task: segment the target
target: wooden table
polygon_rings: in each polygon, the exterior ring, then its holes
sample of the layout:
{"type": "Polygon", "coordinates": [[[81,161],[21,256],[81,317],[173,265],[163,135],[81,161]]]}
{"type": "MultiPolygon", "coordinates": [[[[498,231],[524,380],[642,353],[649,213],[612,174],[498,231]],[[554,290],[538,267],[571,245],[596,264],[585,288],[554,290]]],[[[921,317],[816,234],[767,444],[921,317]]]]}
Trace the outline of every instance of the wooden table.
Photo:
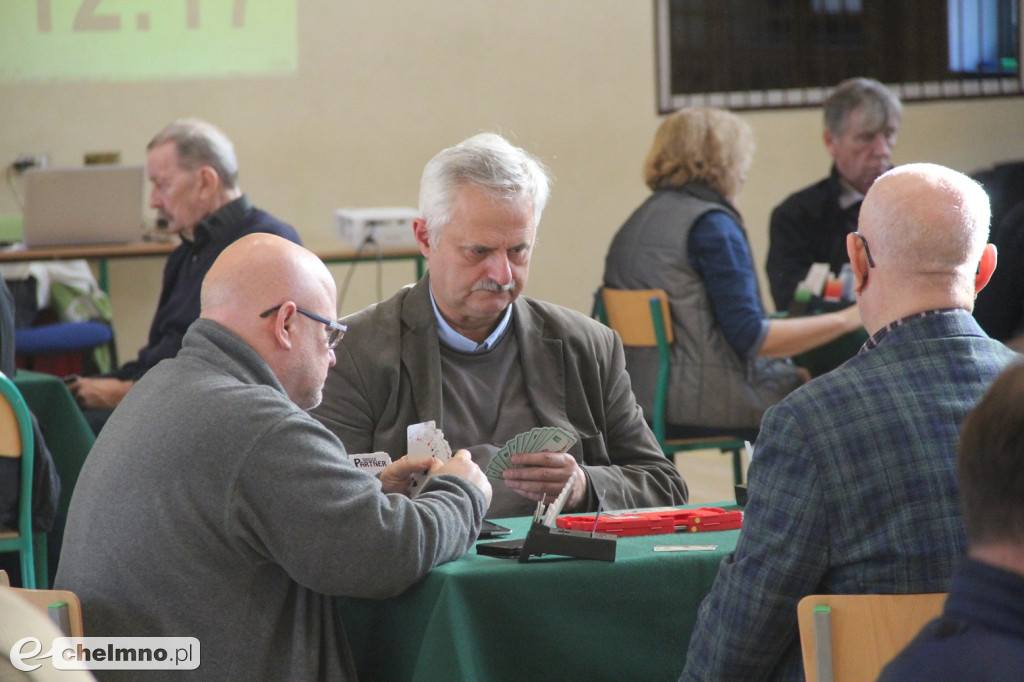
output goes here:
{"type": "Polygon", "coordinates": [[[422,255],[418,248],[392,248],[382,249],[379,256],[375,250],[364,249],[358,253],[353,249],[346,247],[327,247],[325,248],[313,248],[314,253],[326,264],[338,263],[371,262],[378,260],[384,261],[405,260],[411,260],[415,261],[416,282],[422,277],[425,271],[426,260],[422,255]]]}
{"type": "MultiPolygon", "coordinates": [[[[25,249],[0,251],[0,264],[46,260],[87,259],[99,261],[99,286],[109,294],[108,260],[128,258],[165,257],[179,244],[178,238],[161,241],[143,241],[127,244],[85,245],[29,248],[25,249]]],[[[311,249],[326,263],[342,263],[405,260],[415,260],[417,281],[422,277],[425,267],[425,259],[417,248],[382,249],[379,255],[375,250],[365,249],[358,253],[350,247],[331,247],[311,249]]]]}
{"type": "Polygon", "coordinates": [[[109,279],[107,261],[111,259],[153,257],[166,257],[178,244],[178,239],[166,241],[143,241],[127,244],[107,244],[40,247],[0,251],[0,264],[34,261],[80,259],[99,260],[99,286],[109,294],[109,279]]]}

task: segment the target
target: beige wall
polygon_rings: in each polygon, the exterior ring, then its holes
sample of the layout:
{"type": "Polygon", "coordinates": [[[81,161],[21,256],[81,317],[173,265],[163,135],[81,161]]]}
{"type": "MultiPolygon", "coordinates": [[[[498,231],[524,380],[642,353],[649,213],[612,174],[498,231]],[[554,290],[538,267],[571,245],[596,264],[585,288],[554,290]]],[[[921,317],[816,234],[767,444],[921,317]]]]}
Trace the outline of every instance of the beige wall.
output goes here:
{"type": "MultiPolygon", "coordinates": [[[[53,165],[79,164],[85,151],[119,150],[125,162],[143,162],[145,142],[161,125],[178,116],[202,116],[221,126],[235,141],[242,169],[242,185],[255,203],[295,225],[309,246],[334,244],[333,211],[342,206],[415,205],[421,167],[436,151],[478,131],[498,130],[543,158],[557,179],[543,223],[528,293],[585,311],[601,276],[605,249],[617,227],[646,195],[639,168],[659,119],[655,111],[652,2],[635,0],[436,0],[430,2],[303,0],[299,4],[299,72],[291,77],[137,83],[71,83],[0,86],[0,164],[6,165],[21,153],[48,153],[53,165]]],[[[968,172],[1001,160],[1024,158],[1024,97],[998,100],[908,105],[896,162],[930,160],[968,172]]],[[[788,193],[825,175],[829,162],[820,140],[820,113],[815,109],[744,114],[755,128],[759,149],[739,206],[746,220],[757,262],[763,265],[769,209],[788,193]]],[[[122,360],[143,344],[160,286],[160,260],[111,264],[113,299],[122,360]]],[[[341,312],[350,313],[376,299],[376,271],[360,265],[341,312]]],[[[383,287],[386,295],[413,277],[411,263],[385,264],[383,287]]],[[[0,213],[16,210],[8,190],[0,191],[0,213]]],[[[346,271],[337,267],[339,284],[346,271]]]]}

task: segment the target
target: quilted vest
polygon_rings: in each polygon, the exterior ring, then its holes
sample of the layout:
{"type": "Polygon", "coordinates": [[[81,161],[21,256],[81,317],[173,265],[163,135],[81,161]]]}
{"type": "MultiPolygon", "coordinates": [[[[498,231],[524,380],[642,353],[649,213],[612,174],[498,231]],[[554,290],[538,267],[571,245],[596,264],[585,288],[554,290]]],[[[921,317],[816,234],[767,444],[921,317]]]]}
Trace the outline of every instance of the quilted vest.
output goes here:
{"type": "MultiPolygon", "coordinates": [[[[613,239],[606,259],[605,285],[624,289],[663,288],[668,294],[674,336],[666,419],[669,424],[716,427],[758,427],[763,411],[801,384],[795,369],[787,359],[741,357],[731,348],[714,317],[703,277],[690,265],[687,249],[688,236],[697,219],[712,210],[727,213],[744,233],[740,216],[724,199],[705,185],[691,184],[681,188],[656,190],[629,218],[613,239]]],[[[652,408],[658,361],[656,349],[626,349],[627,364],[636,397],[648,415],[652,408]]]]}

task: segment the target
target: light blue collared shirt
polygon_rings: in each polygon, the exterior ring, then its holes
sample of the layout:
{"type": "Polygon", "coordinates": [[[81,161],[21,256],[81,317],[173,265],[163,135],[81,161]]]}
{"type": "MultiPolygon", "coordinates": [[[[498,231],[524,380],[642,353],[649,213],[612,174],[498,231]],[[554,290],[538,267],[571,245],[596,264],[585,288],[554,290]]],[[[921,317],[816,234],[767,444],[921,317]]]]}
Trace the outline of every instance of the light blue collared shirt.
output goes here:
{"type": "Polygon", "coordinates": [[[504,315],[495,330],[482,342],[478,343],[460,334],[451,327],[440,313],[431,290],[430,298],[438,325],[439,338],[443,343],[456,350],[469,353],[476,352],[483,352],[491,349],[496,342],[500,339],[509,326],[512,314],[512,305],[507,306],[504,315]]]}

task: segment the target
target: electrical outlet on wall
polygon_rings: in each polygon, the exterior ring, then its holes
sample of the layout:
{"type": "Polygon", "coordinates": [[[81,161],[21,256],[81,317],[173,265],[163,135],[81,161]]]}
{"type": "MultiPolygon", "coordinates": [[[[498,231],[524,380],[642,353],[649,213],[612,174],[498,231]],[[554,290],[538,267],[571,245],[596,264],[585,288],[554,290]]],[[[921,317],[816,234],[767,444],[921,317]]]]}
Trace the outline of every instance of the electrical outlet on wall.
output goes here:
{"type": "Polygon", "coordinates": [[[20,154],[12,164],[12,168],[19,173],[32,168],[45,168],[48,164],[48,156],[44,154],[39,155],[25,154],[20,154]]]}

